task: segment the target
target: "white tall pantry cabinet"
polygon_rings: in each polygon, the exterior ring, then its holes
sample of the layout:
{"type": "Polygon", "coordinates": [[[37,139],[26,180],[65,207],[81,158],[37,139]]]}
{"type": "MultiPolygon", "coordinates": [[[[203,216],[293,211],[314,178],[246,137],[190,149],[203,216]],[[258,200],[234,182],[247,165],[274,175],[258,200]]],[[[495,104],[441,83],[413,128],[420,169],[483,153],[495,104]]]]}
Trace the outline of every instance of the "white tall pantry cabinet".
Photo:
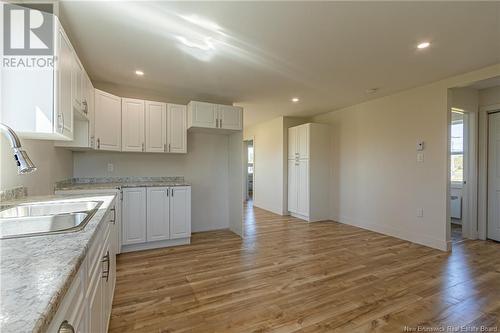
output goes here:
{"type": "Polygon", "coordinates": [[[330,151],[330,138],[329,125],[309,123],[289,128],[288,131],[288,210],[292,216],[303,219],[310,222],[325,220],[329,219],[330,151]]]}

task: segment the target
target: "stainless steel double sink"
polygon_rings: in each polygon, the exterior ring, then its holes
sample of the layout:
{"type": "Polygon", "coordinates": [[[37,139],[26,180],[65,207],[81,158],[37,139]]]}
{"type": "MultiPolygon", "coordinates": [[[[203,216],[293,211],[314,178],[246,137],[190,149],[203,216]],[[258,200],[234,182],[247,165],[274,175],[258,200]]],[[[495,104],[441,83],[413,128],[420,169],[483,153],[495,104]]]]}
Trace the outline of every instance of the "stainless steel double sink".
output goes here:
{"type": "Polygon", "coordinates": [[[62,200],[58,201],[53,201],[21,204],[13,206],[8,206],[0,207],[0,239],[16,238],[43,235],[76,231],[83,229],[88,222],[99,208],[103,202],[101,201],[73,201],[62,200]]]}

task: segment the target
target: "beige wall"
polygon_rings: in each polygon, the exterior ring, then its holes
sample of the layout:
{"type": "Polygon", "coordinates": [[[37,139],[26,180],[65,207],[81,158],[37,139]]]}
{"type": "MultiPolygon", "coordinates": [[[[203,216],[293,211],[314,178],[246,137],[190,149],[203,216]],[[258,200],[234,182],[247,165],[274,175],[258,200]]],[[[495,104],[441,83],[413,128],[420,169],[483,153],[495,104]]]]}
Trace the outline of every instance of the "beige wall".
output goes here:
{"type": "Polygon", "coordinates": [[[9,189],[20,186],[24,186],[28,188],[28,195],[43,195],[52,194],[55,182],[72,177],[73,165],[72,155],[71,151],[59,148],[55,148],[52,141],[34,140],[21,140],[23,147],[28,153],[30,157],[37,167],[37,171],[31,174],[23,175],[18,175],[16,166],[9,143],[3,136],[1,140],[0,165],[0,186],[1,190],[9,189]]]}
{"type": "Polygon", "coordinates": [[[74,152],[74,177],[93,177],[148,176],[184,176],[192,186],[192,231],[199,231],[229,228],[228,209],[228,141],[229,136],[225,135],[198,133],[188,133],[188,154],[171,154],[104,152],[74,152]],[[107,163],[114,163],[114,173],[107,172],[107,163]]]}
{"type": "Polygon", "coordinates": [[[331,124],[332,139],[331,219],[365,228],[444,250],[448,248],[449,235],[447,202],[448,196],[448,151],[449,121],[448,88],[465,85],[500,74],[500,66],[496,65],[428,85],[314,117],[313,121],[331,124]],[[424,163],[416,163],[416,144],[420,139],[425,141],[424,163]],[[424,217],[416,217],[418,208],[424,208],[424,217]]]}
{"type": "Polygon", "coordinates": [[[279,117],[244,129],[244,140],[254,139],[254,182],[253,187],[254,201],[254,205],[260,208],[268,210],[277,214],[283,214],[283,117],[279,117]]]}
{"type": "Polygon", "coordinates": [[[500,86],[496,86],[491,88],[479,90],[479,104],[480,106],[484,106],[496,104],[500,104],[500,86]]]}
{"type": "Polygon", "coordinates": [[[281,215],[288,215],[287,202],[287,138],[288,128],[294,126],[305,123],[306,118],[288,117],[280,117],[245,128],[244,133],[244,140],[249,140],[254,139],[254,187],[253,192],[254,198],[254,205],[260,208],[268,210],[281,215]]]}

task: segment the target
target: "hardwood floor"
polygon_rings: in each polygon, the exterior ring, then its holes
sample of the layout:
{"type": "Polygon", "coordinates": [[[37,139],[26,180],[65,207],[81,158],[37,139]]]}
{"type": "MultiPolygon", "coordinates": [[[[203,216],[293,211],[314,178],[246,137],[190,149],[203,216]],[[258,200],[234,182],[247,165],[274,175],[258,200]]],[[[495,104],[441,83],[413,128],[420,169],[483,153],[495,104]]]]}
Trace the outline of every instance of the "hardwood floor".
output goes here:
{"type": "Polygon", "coordinates": [[[117,281],[109,332],[402,332],[406,326],[411,329],[445,326],[500,327],[500,244],[489,241],[465,241],[455,245],[452,253],[447,253],[354,227],[333,222],[325,222],[309,224],[294,218],[279,216],[251,206],[246,207],[245,239],[241,240],[229,231],[219,231],[193,234],[191,245],[172,248],[123,254],[118,257],[117,270],[117,281]]]}

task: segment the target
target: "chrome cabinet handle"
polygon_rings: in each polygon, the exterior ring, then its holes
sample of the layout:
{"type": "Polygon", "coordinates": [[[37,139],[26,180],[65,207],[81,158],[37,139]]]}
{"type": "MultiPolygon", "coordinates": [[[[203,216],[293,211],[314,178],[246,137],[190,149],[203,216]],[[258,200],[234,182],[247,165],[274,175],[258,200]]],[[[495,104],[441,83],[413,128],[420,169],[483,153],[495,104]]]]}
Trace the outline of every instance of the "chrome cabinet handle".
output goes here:
{"type": "Polygon", "coordinates": [[[82,102],[83,107],[82,110],[86,115],[88,112],[88,104],[86,100],[84,99],[82,102]]]}
{"type": "Polygon", "coordinates": [[[108,282],[110,269],[110,257],[109,252],[108,250],[105,256],[104,256],[102,261],[100,262],[105,263],[105,262],[107,263],[107,267],[106,271],[103,271],[102,279],[103,278],[107,279],[106,280],[106,282],[108,282]]]}
{"type": "Polygon", "coordinates": [[[100,149],[100,138],[97,138],[97,149],[100,149]]]}
{"type": "Polygon", "coordinates": [[[164,152],[167,152],[167,145],[165,142],[164,147],[164,152]]]}
{"type": "Polygon", "coordinates": [[[142,143],[142,150],[144,153],[145,149],[145,145],[146,144],[142,143]]]}
{"type": "Polygon", "coordinates": [[[174,188],[171,188],[171,196],[174,197],[174,188]]]}
{"type": "Polygon", "coordinates": [[[171,145],[169,142],[168,147],[168,152],[171,152],[171,145]]]}
{"type": "Polygon", "coordinates": [[[58,330],[58,333],[74,333],[75,331],[72,325],[67,322],[69,321],[65,320],[61,323],[61,324],[58,330]]]}
{"type": "Polygon", "coordinates": [[[112,208],[111,210],[113,213],[113,218],[109,221],[113,224],[117,223],[116,222],[116,212],[115,208],[112,208]]]}
{"type": "Polygon", "coordinates": [[[220,117],[219,124],[219,128],[222,128],[222,123],[223,119],[221,118],[220,117]]]}
{"type": "Polygon", "coordinates": [[[58,113],[58,124],[59,132],[62,133],[63,133],[64,125],[63,115],[62,112],[60,113],[58,113]]]}

